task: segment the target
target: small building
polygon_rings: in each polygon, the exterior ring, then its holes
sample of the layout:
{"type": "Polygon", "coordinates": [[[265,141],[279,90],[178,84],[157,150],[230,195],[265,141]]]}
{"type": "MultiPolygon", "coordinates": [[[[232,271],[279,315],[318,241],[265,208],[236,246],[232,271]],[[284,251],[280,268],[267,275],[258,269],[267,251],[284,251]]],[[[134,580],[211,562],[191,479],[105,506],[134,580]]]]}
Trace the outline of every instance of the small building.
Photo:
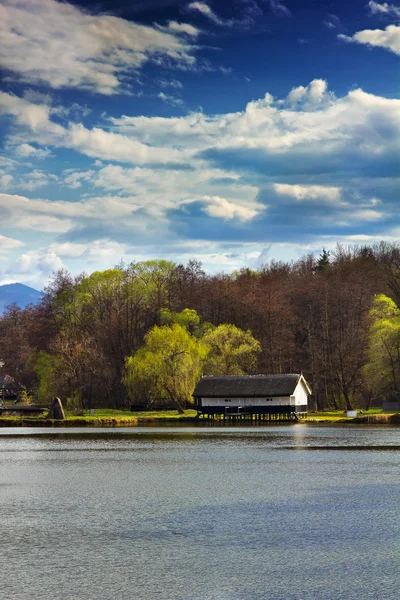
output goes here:
{"type": "Polygon", "coordinates": [[[205,417],[214,418],[217,414],[226,417],[238,417],[280,419],[296,418],[296,416],[307,413],[308,407],[308,398],[311,393],[311,389],[302,374],[285,374],[281,375],[227,376],[203,376],[197,385],[193,393],[198,414],[205,417]]]}

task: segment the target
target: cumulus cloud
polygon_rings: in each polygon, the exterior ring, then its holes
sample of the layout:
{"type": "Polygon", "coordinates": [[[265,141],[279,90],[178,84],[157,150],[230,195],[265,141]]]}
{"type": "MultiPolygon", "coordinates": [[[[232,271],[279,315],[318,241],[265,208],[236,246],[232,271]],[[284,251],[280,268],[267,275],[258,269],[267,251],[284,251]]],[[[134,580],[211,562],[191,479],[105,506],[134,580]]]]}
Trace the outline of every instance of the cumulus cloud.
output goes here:
{"type": "Polygon", "coordinates": [[[353,42],[372,47],[379,47],[390,51],[400,56],[400,26],[390,25],[383,30],[380,29],[359,31],[352,36],[348,36],[342,34],[337,37],[342,40],[349,43],[353,42]]]}
{"type": "Polygon", "coordinates": [[[64,267],[64,266],[60,258],[51,250],[43,251],[32,250],[21,255],[16,262],[16,269],[22,274],[30,274],[35,268],[48,277],[50,275],[54,272],[64,267]]]}
{"type": "Polygon", "coordinates": [[[38,104],[12,94],[5,93],[0,91],[0,114],[13,116],[18,125],[27,127],[33,132],[47,133],[52,134],[54,138],[59,135],[63,135],[65,132],[63,127],[51,121],[51,108],[46,104],[38,104]]]}
{"type": "Polygon", "coordinates": [[[30,250],[21,254],[13,261],[8,263],[7,267],[0,270],[0,284],[16,282],[24,283],[37,289],[42,289],[52,274],[62,268],[66,268],[61,259],[49,248],[38,248],[40,249],[30,250]]]}
{"type": "Polygon", "coordinates": [[[195,65],[194,53],[196,49],[191,40],[198,35],[198,31],[193,25],[171,21],[165,26],[157,25],[149,26],[141,25],[107,14],[93,14],[69,3],[55,0],[4,0],[0,7],[0,63],[2,67],[24,82],[35,83],[44,83],[55,89],[67,87],[84,89],[108,95],[127,91],[124,83],[127,73],[135,73],[148,61],[152,60],[165,65],[176,65],[187,69],[195,65]]]}
{"type": "MultiPolygon", "coordinates": [[[[281,238],[299,243],[329,234],[335,226],[347,235],[365,235],[369,227],[382,234],[399,219],[395,208],[400,186],[396,178],[400,141],[400,100],[381,97],[356,88],[339,98],[330,92],[325,80],[317,79],[307,85],[295,87],[283,100],[267,94],[250,102],[241,111],[219,114],[191,113],[178,117],[148,117],[127,115],[101,122],[102,126],[87,127],[84,123],[73,123],[63,126],[51,106],[11,96],[3,96],[3,109],[18,126],[20,145],[27,144],[35,148],[68,148],[95,159],[87,168],[66,170],[59,180],[74,191],[75,202],[57,201],[6,194],[0,197],[2,224],[59,236],[56,242],[77,255],[64,260],[90,259],[84,250],[88,243],[104,240],[128,247],[134,238],[138,245],[153,247],[154,240],[163,245],[163,254],[184,235],[190,240],[203,241],[202,254],[208,244],[238,243],[273,244],[281,238]]],[[[13,169],[13,186],[19,185],[20,176],[13,169]]],[[[7,163],[4,169],[15,168],[7,163]]]]}
{"type": "Polygon", "coordinates": [[[237,219],[241,221],[251,221],[264,207],[260,204],[256,205],[256,207],[244,206],[230,200],[216,196],[204,196],[202,200],[207,204],[204,210],[210,216],[227,220],[237,219]]]}
{"type": "Polygon", "coordinates": [[[110,119],[111,131],[100,127],[87,128],[83,123],[72,123],[66,128],[53,120],[52,109],[45,105],[34,104],[10,94],[0,93],[0,110],[10,115],[18,124],[25,139],[22,143],[69,148],[96,159],[170,168],[204,169],[204,164],[224,163],[223,167],[235,175],[235,170],[260,170],[264,164],[265,173],[290,172],[305,173],[323,169],[336,170],[340,159],[340,170],[363,168],[383,169],[383,161],[398,154],[400,134],[400,100],[381,97],[356,89],[338,99],[328,90],[325,80],[316,79],[306,86],[298,86],[290,92],[285,100],[277,100],[267,93],[263,98],[248,103],[243,111],[216,115],[193,113],[179,117],[123,117],[110,119]],[[296,161],[285,158],[295,154],[296,161]],[[352,161],[343,160],[347,155],[352,156],[352,161]]]}
{"type": "Polygon", "coordinates": [[[46,158],[51,156],[51,151],[45,148],[43,149],[35,147],[27,143],[23,143],[14,148],[14,152],[15,156],[19,158],[46,158]]]}
{"type": "Polygon", "coordinates": [[[320,79],[314,79],[307,87],[301,86],[292,89],[286,99],[289,106],[294,107],[300,104],[306,109],[310,110],[311,109],[320,107],[323,102],[330,102],[334,101],[334,94],[327,92],[327,81],[320,79]]]}

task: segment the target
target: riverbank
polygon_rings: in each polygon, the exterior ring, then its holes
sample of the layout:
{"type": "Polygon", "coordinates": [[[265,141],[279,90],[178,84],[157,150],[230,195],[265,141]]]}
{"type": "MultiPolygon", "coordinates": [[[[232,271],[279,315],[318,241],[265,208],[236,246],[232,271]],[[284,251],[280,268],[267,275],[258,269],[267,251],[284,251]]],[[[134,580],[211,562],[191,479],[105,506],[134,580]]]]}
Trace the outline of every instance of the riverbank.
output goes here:
{"type": "MultiPolygon", "coordinates": [[[[16,416],[8,416],[0,417],[0,427],[126,427],[131,427],[151,425],[186,424],[202,424],[207,425],[208,420],[199,419],[195,410],[187,410],[181,414],[175,410],[135,412],[107,409],[95,409],[93,414],[85,410],[83,415],[66,414],[66,419],[60,420],[48,419],[42,416],[32,416],[28,417],[16,416]]],[[[310,423],[341,424],[345,423],[352,424],[400,424],[400,413],[384,413],[379,409],[372,409],[367,411],[359,412],[356,418],[350,418],[346,416],[346,412],[340,411],[312,412],[299,422],[310,423]]],[[[213,421],[215,425],[220,421],[213,421]]],[[[245,426],[250,422],[243,422],[245,426]]],[[[268,423],[264,420],[263,424],[268,423]]]]}
{"type": "Polygon", "coordinates": [[[20,417],[22,416],[8,416],[0,417],[0,427],[132,427],[163,423],[174,423],[181,422],[190,424],[198,420],[196,410],[186,410],[182,415],[175,410],[134,412],[106,409],[96,409],[92,416],[89,411],[84,411],[83,415],[66,414],[66,419],[55,420],[40,416],[20,417]]]}

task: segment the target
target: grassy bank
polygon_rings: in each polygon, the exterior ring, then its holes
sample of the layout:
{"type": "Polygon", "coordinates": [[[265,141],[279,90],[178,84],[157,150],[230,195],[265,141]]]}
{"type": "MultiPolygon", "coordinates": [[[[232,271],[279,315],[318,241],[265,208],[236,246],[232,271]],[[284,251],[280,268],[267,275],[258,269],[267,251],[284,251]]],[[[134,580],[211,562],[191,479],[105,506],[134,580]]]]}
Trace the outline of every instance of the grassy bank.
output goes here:
{"type": "MultiPolygon", "coordinates": [[[[54,420],[41,416],[20,417],[16,416],[6,416],[0,417],[0,427],[130,427],[144,425],[170,424],[185,423],[189,424],[198,421],[196,410],[186,410],[182,415],[175,410],[131,412],[127,410],[95,409],[93,416],[89,411],[84,411],[83,415],[78,416],[67,412],[65,420],[54,420]]],[[[366,411],[359,411],[356,418],[348,418],[345,411],[329,411],[311,412],[300,422],[321,423],[387,424],[400,424],[400,414],[392,413],[384,413],[379,409],[371,409],[366,411]]],[[[208,421],[204,421],[205,426],[208,421]]],[[[244,425],[249,424],[244,421],[244,425]]]]}
{"type": "Polygon", "coordinates": [[[32,416],[28,417],[18,416],[6,416],[0,417],[0,427],[106,427],[129,427],[148,424],[164,422],[193,422],[197,414],[196,410],[188,410],[181,414],[175,410],[132,412],[128,411],[107,409],[95,409],[94,415],[90,415],[90,411],[84,411],[84,414],[79,416],[66,412],[66,419],[62,420],[58,420],[48,419],[42,416],[32,416]]]}
{"type": "MultiPolygon", "coordinates": [[[[347,417],[347,411],[339,410],[337,411],[319,411],[309,412],[307,416],[304,420],[308,422],[354,422],[355,418],[351,417],[347,417]]],[[[361,418],[381,416],[391,417],[394,413],[383,413],[381,409],[375,408],[374,409],[364,410],[361,412],[357,409],[357,420],[361,418]]]]}

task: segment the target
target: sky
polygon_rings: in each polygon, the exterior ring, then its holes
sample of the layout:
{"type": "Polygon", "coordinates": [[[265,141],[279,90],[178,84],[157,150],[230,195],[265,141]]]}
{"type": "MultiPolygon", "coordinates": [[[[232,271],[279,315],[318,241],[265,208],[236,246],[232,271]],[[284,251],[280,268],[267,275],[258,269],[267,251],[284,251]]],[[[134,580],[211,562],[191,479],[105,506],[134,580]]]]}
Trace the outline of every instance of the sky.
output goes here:
{"type": "Polygon", "coordinates": [[[398,242],[400,231],[400,4],[360,0],[219,0],[208,1],[162,0],[0,0],[0,218],[0,284],[19,282],[41,289],[55,271],[64,267],[75,274],[110,268],[119,263],[161,258],[185,263],[193,257],[210,273],[260,266],[274,260],[291,260],[342,244],[372,244],[381,240],[398,242]]]}

